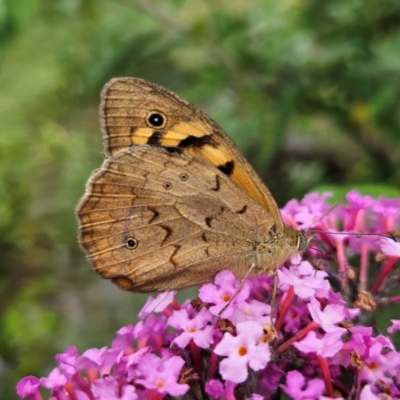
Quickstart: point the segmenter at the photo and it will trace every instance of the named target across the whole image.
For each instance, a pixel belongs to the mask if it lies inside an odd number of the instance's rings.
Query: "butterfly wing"
[[[185,153],[200,157],[215,166],[246,192],[272,215],[278,232],[283,230],[283,224],[280,212],[274,199],[268,189],[258,175],[226,134],[215,122],[199,109],[174,93],[153,83],[137,78],[115,78],[106,84],[101,95],[100,117],[103,135],[103,148],[106,156],[110,156],[127,149],[133,145],[146,145],[165,148],[170,152]]]
[[[99,170],[95,171],[87,185],[87,191],[77,209],[80,226],[80,242],[93,266],[103,277],[111,279],[124,289],[142,292],[178,289],[211,281],[219,270],[229,268],[239,277],[244,275],[252,263],[258,261],[255,246],[274,224],[273,216],[233,183],[228,177],[208,162],[188,154],[171,153],[161,148],[144,145],[121,151],[106,159]],[[266,263],[266,269],[272,267]]]

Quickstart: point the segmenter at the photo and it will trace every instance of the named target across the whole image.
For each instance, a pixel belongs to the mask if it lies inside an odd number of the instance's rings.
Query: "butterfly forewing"
[[[278,231],[283,229],[283,224],[279,210],[271,194],[254,170],[222,129],[210,118],[196,107],[169,90],[150,82],[135,78],[115,78],[105,85],[101,95],[102,99],[100,110],[103,139],[103,147],[106,157],[116,154],[127,149],[133,145],[148,145],[152,147],[161,147],[171,152],[192,154],[207,161],[220,170],[273,216]]]

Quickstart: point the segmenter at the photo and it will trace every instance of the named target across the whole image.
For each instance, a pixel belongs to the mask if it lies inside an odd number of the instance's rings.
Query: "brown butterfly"
[[[304,233],[284,224],[277,206],[271,194],[251,166],[220,127],[198,108],[163,87],[138,78],[116,78],[107,83],[102,91],[100,113],[105,160],[101,168],[93,173],[87,184],[86,191],[76,210],[79,221],[79,241],[89,260],[97,272],[127,290],[145,292],[179,289],[212,281],[217,272],[230,268],[237,277],[244,277],[252,265],[256,265],[258,271],[272,272],[291,256],[307,247],[309,240]]]

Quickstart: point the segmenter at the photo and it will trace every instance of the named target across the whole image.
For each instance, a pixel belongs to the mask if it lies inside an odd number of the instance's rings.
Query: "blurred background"
[[[84,185],[92,170],[102,163],[100,128],[98,124],[99,92],[106,81],[115,76],[136,76],[156,82],[178,93],[203,109],[225,129],[261,175],[282,207],[288,200],[314,190],[332,189],[341,195],[352,187],[372,195],[400,196],[400,2],[396,0],[280,0],[208,0],[0,0],[0,248],[0,399],[14,399],[15,383],[26,374],[41,376],[54,367],[54,354],[74,344],[81,352],[90,347],[108,345],[118,327],[135,322],[135,314],[147,297],[122,292],[92,271],[77,244],[77,224],[73,210],[84,191]]]

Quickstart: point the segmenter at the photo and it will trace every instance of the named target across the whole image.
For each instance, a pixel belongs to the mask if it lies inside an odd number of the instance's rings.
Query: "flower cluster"
[[[81,356],[73,346],[55,357],[58,365],[46,378],[26,377],[17,384],[17,392],[20,398],[42,400],[41,388],[50,389],[52,400],[117,400],[177,398],[192,399],[270,399],[282,390],[291,398],[301,400],[337,398],[379,399],[400,398],[400,355],[389,338],[367,324],[372,310],[385,304],[400,302],[400,296],[389,297],[394,286],[388,278],[394,274],[400,255],[400,242],[374,234],[393,232],[400,224],[400,200],[374,199],[350,191],[347,206],[338,206],[329,212],[328,195],[309,194],[301,202],[291,201],[282,212],[285,222],[303,230],[312,224],[316,234],[313,246],[303,257],[297,256],[277,271],[279,282],[275,299],[271,299],[274,278],[264,274],[248,279],[238,290],[240,283],[229,270],[220,272],[213,283],[202,285],[198,298],[180,305],[174,300],[175,292],[167,292],[149,300],[140,313],[140,321],[134,326],[129,325],[120,329],[110,347],[86,350]],[[400,329],[400,320],[393,320],[389,333]],[[373,273],[377,275],[373,282],[367,281]],[[352,232],[373,234],[358,236]]]

